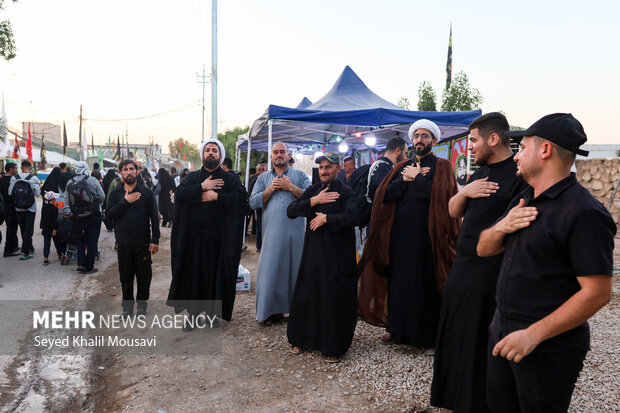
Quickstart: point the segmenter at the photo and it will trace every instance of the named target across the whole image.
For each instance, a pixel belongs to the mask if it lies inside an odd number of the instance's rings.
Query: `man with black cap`
[[[568,409],[572,393],[589,347],[589,327],[586,321],[611,299],[612,283],[612,257],[616,227],[609,213],[587,190],[577,183],[575,175],[569,171],[577,154],[588,155],[578,147],[587,141],[582,124],[570,114],[557,113],[543,117],[526,130],[508,132],[508,136],[521,137],[520,150],[515,156],[519,176],[531,186],[513,200],[502,218],[481,233],[477,248],[478,255],[485,257],[504,252],[496,293],[496,310],[490,328],[487,380],[487,399],[492,412],[563,412]]]
[[[290,310],[287,334],[293,353],[298,354],[304,349],[320,351],[328,363],[338,362],[347,351],[352,341],[357,319],[357,280],[354,227],[357,223],[358,217],[355,195],[351,188],[336,179],[340,166],[340,157],[336,153],[328,152],[316,158],[319,168],[320,182],[308,187],[305,192],[287,207],[288,218],[306,217],[306,229],[302,256]]]

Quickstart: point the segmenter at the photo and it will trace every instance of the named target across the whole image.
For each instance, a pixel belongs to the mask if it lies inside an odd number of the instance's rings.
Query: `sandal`
[[[298,355],[302,353],[303,351],[301,347],[292,345],[291,349],[292,353],[296,355]]]
[[[281,321],[285,318],[283,314],[273,314],[266,319],[267,320],[262,321],[262,325],[266,327],[268,327]]]
[[[327,357],[323,360],[327,363],[338,363],[342,358],[342,356],[338,357]]]

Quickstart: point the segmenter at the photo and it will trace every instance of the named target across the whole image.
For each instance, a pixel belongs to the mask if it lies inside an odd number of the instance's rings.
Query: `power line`
[[[135,120],[139,120],[151,118],[165,115],[185,110],[196,106],[200,101],[195,101],[191,103],[168,111],[167,111],[151,115],[142,116],[138,117],[127,118],[115,119],[94,119],[89,117],[84,119],[90,121],[113,122],[128,121]]]

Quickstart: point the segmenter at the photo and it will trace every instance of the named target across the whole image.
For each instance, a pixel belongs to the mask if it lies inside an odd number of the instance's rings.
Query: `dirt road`
[[[429,406],[430,385],[432,378],[432,358],[406,346],[382,346],[377,341],[383,331],[359,321],[351,349],[340,363],[330,366],[316,353],[292,354],[286,338],[286,322],[267,328],[255,322],[254,291],[237,294],[233,320],[222,327],[222,351],[220,355],[188,356],[108,356],[95,353],[87,356],[38,356],[26,353],[0,357],[0,412],[75,411],[112,412],[274,412],[333,412],[338,411],[441,412]],[[35,236],[36,258],[22,263],[16,258],[0,259],[0,299],[50,299],[67,300],[112,298],[120,300],[120,286],[113,247],[113,234],[103,231],[100,242],[101,260],[97,265],[101,272],[89,276],[79,275],[70,268],[53,263],[47,267],[42,267],[41,236]],[[616,276],[613,301],[592,319],[592,351],[588,356],[574,395],[570,411],[608,412],[620,405],[620,377],[616,367],[620,361],[620,290]],[[161,250],[154,256],[151,300],[166,299],[170,280],[169,229],[162,229]],[[255,251],[252,238],[247,238],[248,249],[242,256],[242,264],[251,271],[254,285],[259,255]]]

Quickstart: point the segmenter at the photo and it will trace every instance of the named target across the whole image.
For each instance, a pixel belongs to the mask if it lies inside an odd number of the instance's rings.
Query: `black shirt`
[[[374,197],[377,189],[382,182],[385,177],[387,176],[394,166],[394,164],[388,157],[382,156],[377,159],[371,166],[369,173],[366,196],[368,201],[370,202],[374,201]]]
[[[3,196],[5,209],[5,215],[13,215],[16,213],[13,202],[11,198],[8,194],[8,190],[12,176],[13,175],[5,174],[0,180],[0,194]]]
[[[137,201],[130,203],[124,198],[125,194],[124,184],[119,184],[110,195],[109,199],[107,203],[106,216],[116,222],[114,227],[117,244],[125,246],[137,246],[148,245],[149,243],[158,244],[160,236],[158,212],[153,192],[143,185],[138,183],[130,193],[140,192],[141,196]]]
[[[504,160],[493,164],[482,166],[473,173],[467,182],[468,184],[480,179],[488,178],[489,181],[498,183],[499,187],[498,191],[488,197],[474,198],[467,199],[463,221],[459,233],[457,252],[469,256],[477,256],[476,249],[480,233],[485,229],[491,226],[505,211],[512,199],[528,187],[526,183],[516,176],[517,168],[512,156]],[[501,259],[501,254],[495,257]]]
[[[511,202],[505,214],[523,198],[528,206],[536,207],[539,215],[529,226],[505,237],[505,250],[497,286],[496,298],[497,308],[490,328],[491,340],[495,343],[511,332],[525,328],[552,313],[580,289],[577,277],[592,275],[612,275],[612,257],[616,227],[610,215],[600,202],[593,197],[588,190],[577,183],[575,175],[571,175],[552,186],[535,198],[533,188],[528,188]],[[575,328],[541,343],[534,351],[539,352],[589,351],[589,328],[587,322]]]

